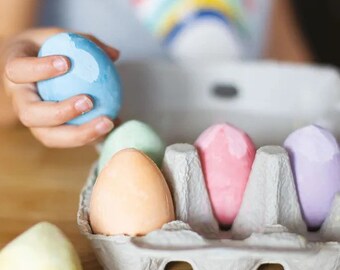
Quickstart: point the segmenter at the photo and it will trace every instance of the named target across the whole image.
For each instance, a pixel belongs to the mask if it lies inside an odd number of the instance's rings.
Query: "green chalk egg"
[[[121,150],[128,148],[134,148],[144,153],[148,156],[160,167],[162,162],[165,150],[165,144],[159,136],[150,126],[145,123],[136,120],[132,120],[123,124],[114,130],[107,138],[104,143],[100,157],[98,166],[99,172],[102,170],[112,157],[113,155]]]

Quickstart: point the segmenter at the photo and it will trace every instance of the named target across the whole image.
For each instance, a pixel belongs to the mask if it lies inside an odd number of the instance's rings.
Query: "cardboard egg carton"
[[[78,216],[78,223],[81,231],[90,240],[100,262],[106,270],[136,270],[140,269],[163,270],[169,262],[178,261],[188,262],[194,270],[217,270],[221,269],[232,270],[257,270],[262,264],[271,263],[281,264],[286,270],[296,270],[305,269],[314,270],[340,269],[340,193],[335,197],[332,208],[328,217],[318,232],[308,232],[300,211],[295,185],[288,155],[282,147],[276,146],[267,146],[260,148],[257,152],[241,207],[232,227],[229,231],[220,231],[213,214],[204,181],[199,158],[194,146],[186,144],[176,144],[168,147],[165,154],[163,165],[163,171],[173,195],[176,212],[177,221],[165,224],[162,229],[154,231],[143,237],[131,237],[122,235],[110,236],[97,235],[93,234],[89,222],[89,205],[92,189],[97,177],[96,165],[93,169],[81,195]]]

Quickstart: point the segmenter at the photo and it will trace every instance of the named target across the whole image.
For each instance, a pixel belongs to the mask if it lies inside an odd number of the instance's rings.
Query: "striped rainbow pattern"
[[[132,0],[140,16],[149,29],[167,44],[171,42],[182,29],[192,21],[205,17],[210,17],[219,20],[228,25],[232,24],[241,35],[247,35],[247,29],[245,21],[244,2],[248,2],[252,0]]]

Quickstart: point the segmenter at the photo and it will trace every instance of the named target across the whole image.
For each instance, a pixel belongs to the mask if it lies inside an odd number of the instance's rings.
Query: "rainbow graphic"
[[[248,35],[245,7],[251,7],[252,0],[132,0],[140,16],[148,28],[157,36],[163,40],[166,45],[171,43],[182,29],[183,29],[193,21],[203,18],[213,18],[220,21],[228,26],[232,26],[244,38]]]

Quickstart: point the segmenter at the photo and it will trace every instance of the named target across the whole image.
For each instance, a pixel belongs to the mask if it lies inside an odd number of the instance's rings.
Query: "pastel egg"
[[[3,248],[0,252],[0,270],[26,270],[30,269],[39,270],[57,270],[61,269],[66,270],[82,270],[81,262],[75,249],[72,244],[60,230],[55,225],[45,222],[43,222],[35,225],[19,236]]]
[[[302,213],[309,229],[316,229],[320,227],[328,215],[330,211],[334,197],[340,190],[340,153],[338,144],[334,136],[327,130],[315,125],[311,125],[297,130],[288,136],[284,144],[289,154],[294,175]]]
[[[104,142],[99,161],[99,171],[101,171],[109,161],[113,155],[121,150],[128,148],[134,148],[141,151],[147,155],[159,166],[161,165],[165,151],[165,144],[159,136],[150,126],[145,123],[136,120],[132,120],[123,124],[117,128],[112,132],[110,134]]]
[[[218,124],[209,128],[200,135],[195,144],[199,153],[207,187],[215,216],[221,225],[228,227],[232,224],[239,211],[254,159],[256,150],[252,141],[245,132],[227,124]]]
[[[69,124],[79,125],[90,121],[99,116],[105,115],[113,119],[117,117],[121,106],[122,99],[120,79],[115,67],[112,61],[104,51],[92,41],[80,35],[71,33],[62,33],[49,38],[42,46],[39,53],[39,57],[54,55],[63,55],[69,57],[71,64],[71,68],[68,73],[48,80],[38,82],[38,91],[41,97],[45,101],[51,101],[58,102],[80,94],[86,94],[90,96],[94,103],[94,107],[91,111],[80,116],[70,121]]]
[[[154,230],[159,229],[165,224],[175,219],[174,208],[172,199],[169,188],[164,177],[158,167],[151,159],[141,152],[135,149],[125,149],[114,155],[108,164],[99,175],[92,192],[90,204],[90,222],[93,232],[97,234],[110,235],[117,235],[121,234],[133,236],[137,236],[144,235]]]

